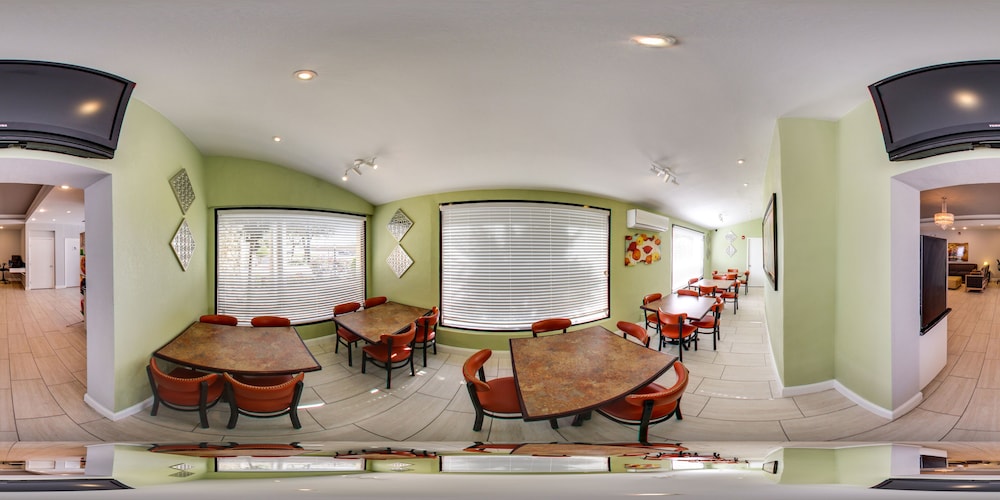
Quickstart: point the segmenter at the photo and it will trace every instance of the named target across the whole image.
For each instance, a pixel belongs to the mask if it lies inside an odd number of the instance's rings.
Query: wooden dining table
[[[716,301],[714,297],[706,296],[679,295],[675,293],[665,295],[660,299],[639,306],[643,311],[652,312],[661,311],[672,314],[686,314],[689,320],[700,320],[710,311],[712,306]],[[657,320],[656,325],[657,334],[660,339],[659,344],[659,349],[662,349],[664,343],[662,339],[660,322]]]
[[[418,318],[429,313],[430,309],[425,307],[413,306],[390,301],[380,305],[333,317],[339,328],[343,328],[357,335],[369,343],[378,343],[382,335],[396,334],[404,330]]]
[[[523,419],[527,421],[550,420],[553,428],[557,428],[556,417],[575,416],[573,425],[581,425],[593,409],[625,396],[654,381],[672,366],[677,358],[651,349],[615,334],[600,325],[559,334],[539,337],[521,337],[509,339],[512,367]]]
[[[154,357],[189,367],[212,372],[227,372],[234,375],[282,375],[316,371],[322,368],[304,343],[294,327],[267,327],[233,326],[195,322],[168,343],[154,352]]]
[[[728,289],[736,284],[736,280],[718,279],[702,279],[692,285],[693,286],[715,286],[717,290],[724,290]]]

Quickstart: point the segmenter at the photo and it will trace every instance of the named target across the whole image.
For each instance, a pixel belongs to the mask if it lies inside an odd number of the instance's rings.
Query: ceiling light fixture
[[[298,70],[293,73],[296,79],[303,81],[311,80],[317,77],[319,75],[315,71],[306,69],[301,69],[303,70]]]
[[[283,139],[279,136],[273,136],[272,138],[273,142],[281,142],[282,140]]]
[[[342,181],[347,181],[349,177],[349,173],[352,171],[358,175],[362,175],[362,167],[367,166],[375,170],[379,167],[376,162],[376,157],[372,157],[367,159],[355,159],[351,165],[343,172]]]
[[[60,188],[64,190],[67,190],[71,188],[69,185],[61,185]]]
[[[651,164],[650,171],[654,173],[658,177],[663,177],[663,183],[671,182],[671,181],[675,184],[679,185],[676,174],[666,167],[661,166],[654,162]]]
[[[745,160],[743,159],[738,159],[737,162],[738,165],[742,165],[745,164]]]
[[[946,229],[953,224],[955,219],[954,214],[948,212],[947,208],[946,197],[942,197],[942,207],[941,212],[934,214],[934,224],[939,226],[942,229]]]
[[[631,41],[643,47],[660,48],[670,47],[675,45],[679,42],[675,37],[667,35],[656,34],[654,35],[640,35],[631,37]]]

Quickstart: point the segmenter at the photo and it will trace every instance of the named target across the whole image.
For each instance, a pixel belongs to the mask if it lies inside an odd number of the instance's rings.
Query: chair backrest
[[[289,380],[280,384],[271,386],[258,386],[247,384],[235,379],[228,373],[224,374],[225,379],[232,389],[238,408],[252,412],[274,412],[289,408],[294,399],[297,385],[301,384],[305,374],[300,372]]]
[[[671,325],[676,325],[685,323],[687,319],[687,313],[680,313],[676,314],[665,312],[661,310],[657,312],[659,319],[662,324]]]
[[[477,377],[486,361],[491,357],[492,353],[491,349],[482,349],[469,357],[463,365],[463,375],[467,383],[472,383],[478,392],[485,392],[490,390],[489,385]]]
[[[417,336],[425,341],[434,338],[436,331],[436,326],[438,322],[440,313],[438,307],[433,305],[430,314],[420,317],[415,320]]]
[[[333,310],[334,316],[345,314],[359,310],[361,307],[361,303],[357,302],[350,302],[346,303],[335,305]]]
[[[290,319],[278,316],[259,316],[252,318],[251,325],[255,327],[276,327],[291,326]]]
[[[548,332],[560,330],[565,332],[568,327],[572,325],[572,321],[567,318],[549,318],[541,320],[532,323],[531,328],[533,335],[537,336],[538,333]]]
[[[645,305],[657,300],[659,300],[663,297],[661,293],[653,293],[647,295],[643,297],[643,305]]]
[[[237,326],[238,320],[235,316],[220,314],[215,314],[211,315],[201,315],[198,322],[206,323],[224,325],[233,326]]]
[[[700,286],[699,291],[701,295],[706,296],[714,295],[716,291],[716,286]]]
[[[206,382],[209,386],[218,379],[219,374],[215,373],[207,374],[201,377],[193,378],[183,378],[175,377],[163,372],[155,362],[155,358],[151,358],[149,362],[150,371],[156,386],[157,392],[162,396],[166,394],[177,393],[188,393],[194,395],[194,402],[198,401],[199,387],[202,382]],[[167,402],[172,402],[168,398]]]
[[[676,293],[678,295],[695,296],[699,296],[700,294],[698,291],[689,289],[678,289]]]
[[[733,280],[737,279],[737,275],[739,275],[735,272],[730,272],[725,275],[725,279],[728,280]]]
[[[688,280],[688,286],[693,285],[693,284],[698,282],[699,280],[700,279],[696,277]]]
[[[642,406],[645,401],[651,400],[654,406],[668,404],[672,403],[680,399],[683,395],[689,380],[688,370],[679,360],[672,365],[677,376],[677,380],[672,386],[661,392],[640,394],[633,394],[626,396],[626,402],[638,406]]]
[[[378,296],[374,297],[370,297],[364,300],[364,307],[367,308],[374,307],[383,304],[387,301],[387,297],[383,296]]]
[[[643,326],[633,323],[625,321],[619,321],[616,326],[623,331],[623,337],[627,339],[630,336],[634,338],[646,347],[649,347],[650,339],[649,335]]]
[[[384,334],[380,336],[380,343],[391,345],[393,349],[409,346],[414,341],[416,330],[416,326],[415,322],[411,322],[407,330],[396,334]]]
[[[738,273],[738,269],[736,268],[728,268],[727,271],[727,273]]]

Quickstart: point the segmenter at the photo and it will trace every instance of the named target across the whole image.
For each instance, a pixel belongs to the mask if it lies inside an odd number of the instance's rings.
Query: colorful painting
[[[947,248],[948,261],[952,262],[956,262],[960,261],[967,262],[969,261],[968,243],[948,243]]]
[[[660,249],[660,245],[661,241],[659,237],[653,234],[634,233],[634,234],[625,236],[626,245],[625,266],[632,266],[641,263],[649,264],[661,260]]]

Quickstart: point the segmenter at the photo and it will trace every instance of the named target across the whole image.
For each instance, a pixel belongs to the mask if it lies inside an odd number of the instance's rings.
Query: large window
[[[705,240],[704,233],[675,225],[672,228],[672,289],[675,290],[684,287],[691,278],[704,276],[705,248]]]
[[[562,204],[519,202],[478,202],[441,205],[441,323],[445,326],[474,330],[503,331],[527,330],[534,320],[552,317],[569,317],[574,324],[609,318],[609,230],[610,212],[605,209]]]
[[[330,319],[334,305],[346,302],[363,300],[365,292],[365,217],[318,211],[283,209],[221,209],[216,212],[217,240],[216,263],[216,308],[218,313],[237,316],[242,324],[248,324],[252,316],[275,315],[287,317],[296,325]]]

